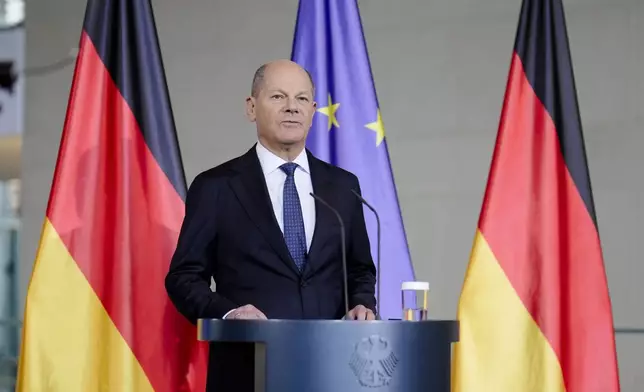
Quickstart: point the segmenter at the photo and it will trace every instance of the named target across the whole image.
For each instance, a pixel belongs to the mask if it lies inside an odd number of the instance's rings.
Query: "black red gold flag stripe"
[[[62,136],[40,243],[27,295],[17,391],[203,391],[205,387],[207,347],[196,340],[196,328],[178,313],[167,297],[164,280],[183,219],[186,184],[150,0],[89,0],[87,7]]]
[[[611,305],[597,225],[574,81],[562,0],[523,0],[502,112],[486,190],[471,255],[458,307],[461,335],[454,352],[453,392],[475,392],[484,391],[507,392],[525,391],[538,392],[618,392],[619,384]]]

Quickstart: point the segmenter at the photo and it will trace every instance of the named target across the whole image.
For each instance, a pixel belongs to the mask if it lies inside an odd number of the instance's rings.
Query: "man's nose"
[[[294,99],[287,99],[285,107],[285,111],[288,113],[290,113],[294,114],[299,113],[299,109],[296,103],[296,100]]]

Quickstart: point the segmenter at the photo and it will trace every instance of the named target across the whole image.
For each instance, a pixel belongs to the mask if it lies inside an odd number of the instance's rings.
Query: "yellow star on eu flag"
[[[328,118],[328,130],[330,130],[332,126],[339,127],[339,124],[335,115],[335,112],[339,109],[340,103],[333,104],[330,94],[328,94],[328,106],[319,108],[317,111],[327,116]]]
[[[368,128],[376,132],[376,146],[379,146],[384,139],[384,126],[382,121],[381,114],[380,110],[378,108],[377,115],[377,120],[374,122],[364,125]]]

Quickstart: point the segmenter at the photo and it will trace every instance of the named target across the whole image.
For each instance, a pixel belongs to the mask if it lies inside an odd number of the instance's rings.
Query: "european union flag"
[[[384,128],[373,81],[357,3],[355,0],[300,0],[293,46],[292,59],[311,73],[316,87],[316,99],[318,107],[306,145],[314,155],[323,160],[352,172],[359,178],[363,196],[380,214],[382,235],[381,250],[381,286],[380,311],[383,319],[401,317],[400,289],[402,281],[414,279],[414,275],[389,160]],[[369,210],[364,211],[373,254],[376,257],[377,233],[376,221]]]

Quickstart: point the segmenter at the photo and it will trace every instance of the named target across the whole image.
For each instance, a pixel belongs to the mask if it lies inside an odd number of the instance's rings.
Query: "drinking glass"
[[[428,316],[428,307],[429,283],[420,281],[410,281],[402,283],[402,298],[403,320],[410,321],[416,321],[427,320]]]

